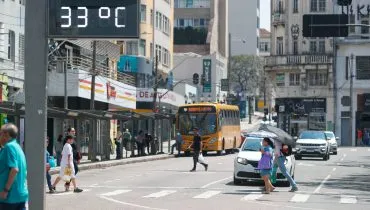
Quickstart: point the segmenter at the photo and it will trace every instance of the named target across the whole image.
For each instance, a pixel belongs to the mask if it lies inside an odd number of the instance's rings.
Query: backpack
[[[284,144],[282,144],[282,149],[280,150],[283,155],[286,156],[291,156],[292,154],[292,146]],[[288,148],[284,150],[284,147],[286,147]]]

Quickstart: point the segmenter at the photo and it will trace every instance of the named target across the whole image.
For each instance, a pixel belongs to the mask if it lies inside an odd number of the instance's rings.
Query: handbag
[[[53,156],[49,156],[48,165],[49,163],[50,168],[52,168],[56,167],[57,163],[56,165],[56,160]]]
[[[64,181],[69,182],[71,180],[72,170],[70,167],[66,167],[64,170],[64,174],[62,178]]]
[[[206,164],[204,157],[201,153],[198,157],[198,162],[202,164]]]

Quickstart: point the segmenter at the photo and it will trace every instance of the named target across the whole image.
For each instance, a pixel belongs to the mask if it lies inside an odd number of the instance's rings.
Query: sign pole
[[[26,3],[25,14],[25,102],[25,152],[28,166],[27,176],[29,192],[29,210],[41,210],[45,209],[45,172],[46,174],[45,161],[46,131],[47,103],[47,63],[48,45],[46,32],[47,20],[47,0],[33,0],[31,4],[30,0]]]

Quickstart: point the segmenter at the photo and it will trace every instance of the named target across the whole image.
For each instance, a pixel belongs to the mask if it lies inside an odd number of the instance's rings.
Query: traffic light
[[[205,83],[205,76],[206,75],[202,74],[201,79],[201,85],[204,85]]]
[[[338,0],[337,3],[338,5],[343,6],[348,6],[352,4],[352,0]]]
[[[199,85],[199,74],[195,73],[193,75],[193,84],[197,85],[198,83]]]

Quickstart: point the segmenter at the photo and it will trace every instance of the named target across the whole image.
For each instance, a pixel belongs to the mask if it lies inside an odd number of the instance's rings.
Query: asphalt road
[[[156,161],[81,172],[78,176],[78,186],[86,191],[80,194],[62,192],[63,188],[62,183],[57,187],[58,193],[46,195],[47,209],[54,210],[76,210],[95,209],[99,210],[144,209],[172,210],[199,209],[223,209],[227,210],[232,209],[298,209],[327,210],[370,209],[370,148],[340,148],[338,155],[332,156],[328,162],[320,159],[304,159],[296,162],[295,178],[299,186],[299,191],[295,193],[288,192],[289,188],[285,187],[278,187],[276,191],[269,195],[261,194],[261,184],[250,183],[240,186],[233,185],[232,180],[234,155],[216,156],[207,156],[206,160],[210,163],[209,171],[205,172],[202,166],[198,165],[198,171],[194,173],[189,172],[192,166],[192,159],[188,157],[177,158],[160,161]]]

